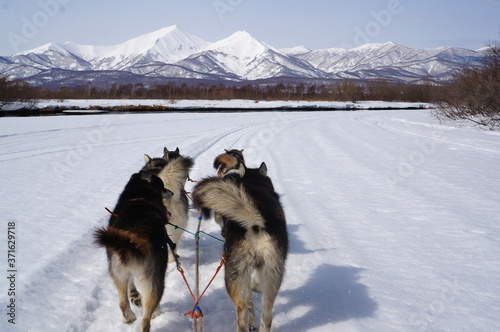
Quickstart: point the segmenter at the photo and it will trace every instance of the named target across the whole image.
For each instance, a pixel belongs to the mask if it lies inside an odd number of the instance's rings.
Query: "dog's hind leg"
[[[266,266],[261,269],[263,270],[258,272],[260,275],[260,287],[262,291],[262,313],[259,332],[268,332],[271,330],[272,320],[273,306],[283,279],[284,270],[279,268]]]
[[[131,279],[133,280],[132,276],[124,267],[121,263],[117,255],[113,254],[109,254],[109,271],[113,281],[114,282],[119,294],[119,305],[122,312],[123,318],[123,323],[130,324],[136,320],[136,317],[133,311],[131,310],[129,301],[128,300],[128,289]]]
[[[263,292],[262,303],[262,313],[259,332],[268,332],[271,330],[272,320],[272,316],[273,308],[275,300],[277,293],[274,289],[267,289]]]
[[[128,300],[128,288],[130,281],[133,277],[127,272],[122,269],[124,268],[113,268],[113,262],[111,262],[110,271],[111,276],[114,282],[119,294],[119,305],[122,312],[123,318],[123,323],[130,324],[136,320],[136,317],[134,313],[131,309],[130,304]],[[116,260],[119,260],[115,255]]]
[[[115,284],[118,290],[119,296],[119,305],[122,312],[123,318],[123,322],[127,324],[129,324],[133,323],[136,319],[136,317],[134,313],[131,309],[130,304],[128,300],[127,291],[128,285],[127,287],[128,282],[126,281],[119,281],[115,279]]]
[[[240,275],[235,278],[232,278],[226,275],[226,287],[228,294],[232,301],[236,309],[237,327],[238,332],[249,332],[249,317],[248,308],[247,295],[249,291],[250,282],[250,278],[249,273],[243,272],[244,276]]]
[[[150,332],[151,320],[160,314],[160,302],[164,289],[164,283],[165,273],[161,271],[166,269],[166,256],[160,265],[155,267],[156,271],[151,275],[150,272],[144,272],[139,278],[140,288],[142,293],[143,318],[140,329],[140,332]]]
[[[160,308],[159,304],[160,302],[161,294],[158,294],[154,287],[149,286],[143,292],[143,318],[140,329],[141,332],[150,332],[151,320],[152,319],[160,314]]]
[[[156,298],[158,298],[150,292],[152,291],[151,287],[146,287],[148,288],[143,290],[143,318],[140,327],[141,332],[150,332],[151,322],[152,316],[154,311],[158,306]]]
[[[245,283],[244,287],[246,288],[246,296],[247,308],[249,316],[249,325],[250,331],[256,331],[257,329],[255,314],[254,309],[254,303],[252,297],[252,293],[251,286],[250,281],[251,283],[251,278],[248,278]]]

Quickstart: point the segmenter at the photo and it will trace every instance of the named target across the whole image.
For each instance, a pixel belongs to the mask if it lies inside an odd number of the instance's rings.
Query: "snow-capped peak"
[[[310,52],[311,50],[303,46],[295,46],[297,47],[288,48],[284,48],[280,49],[280,52],[287,55],[295,55],[304,54]]]
[[[22,55],[37,54],[42,54],[51,51],[61,53],[67,53],[67,50],[60,44],[52,42],[45,44],[36,48],[24,51],[14,54],[14,56]]]
[[[167,27],[130,39],[125,42],[121,44],[115,45],[114,50],[106,56],[110,56],[114,54],[124,55],[128,56],[128,55],[144,53],[148,51],[154,47],[159,40],[166,38],[171,40],[180,39],[177,37],[182,37],[183,32],[175,25],[173,26]]]
[[[401,47],[401,46],[395,43],[391,42],[388,42],[384,43],[369,43],[350,49],[350,51],[358,51],[365,52],[370,50],[374,50],[387,49],[397,47]]]
[[[273,47],[255,39],[252,35],[245,31],[238,31],[228,37],[217,42],[204,49],[204,51],[216,51],[243,60],[248,60],[253,59],[257,56],[269,50],[280,52]]]
[[[136,38],[141,38],[158,39],[162,38],[169,34],[173,33],[182,34],[183,32],[179,29],[177,25],[174,25],[166,27],[157,30],[150,33],[148,33],[138,37]]]
[[[112,50],[114,48],[111,46],[103,46],[85,45],[79,44],[72,42],[66,42],[60,45],[69,52],[87,61],[89,61],[104,55]]]
[[[114,57],[118,59],[136,55],[144,55],[148,54],[158,60],[168,63],[172,63],[180,60],[211,44],[193,35],[184,32],[175,25],[169,27],[163,28],[156,31],[133,38],[121,44],[114,46],[112,50],[103,56],[109,58]]]
[[[350,49],[331,48],[319,50],[310,50],[302,46],[279,50],[255,38],[247,31],[239,31],[213,44],[185,32],[177,26],[173,25],[128,40],[120,44],[105,46],[82,45],[70,42],[46,44],[37,48],[19,53],[0,64],[0,72],[8,72],[10,76],[21,78],[31,77],[55,69],[62,69],[72,71],[104,71],[109,70],[129,72],[147,77],[166,77],[236,79],[262,79],[274,77],[298,77],[335,79],[348,77],[361,78],[381,77],[398,80],[414,80],[424,76],[432,76],[442,80],[448,79],[452,71],[463,63],[478,63],[482,53],[456,48],[441,48],[430,50],[415,50],[391,42],[365,45]]]
[[[212,44],[192,35],[184,32],[175,25],[173,25],[128,40],[123,43],[110,46],[105,46],[83,45],[71,42],[67,42],[62,44],[54,43],[50,43],[37,48],[19,53],[18,55],[27,55],[32,53],[39,54],[50,52],[50,51],[65,54],[69,53],[95,65],[97,70],[120,69],[125,65],[130,65],[144,59],[151,61],[159,61],[165,63],[174,63]]]

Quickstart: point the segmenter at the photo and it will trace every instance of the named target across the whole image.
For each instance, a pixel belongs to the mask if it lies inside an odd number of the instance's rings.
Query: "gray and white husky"
[[[288,248],[288,237],[285,216],[277,194],[270,179],[267,175],[267,168],[265,162],[258,168],[252,169],[245,166],[242,151],[234,150],[227,151],[215,159],[214,167],[218,169],[218,176],[206,178],[197,184],[193,192],[194,202],[207,217],[212,209],[223,222],[223,234],[226,240],[225,245],[226,250],[225,281],[227,291],[236,308],[237,326],[239,332],[257,329],[253,304],[251,290],[262,292],[262,314],[259,331],[264,332],[270,331],[274,303],[283,279]],[[253,272],[256,272],[253,283],[251,279]]]
[[[166,226],[167,232],[172,240],[177,246],[183,233],[182,227],[185,229],[188,223],[188,210],[189,204],[184,187],[189,175],[190,170],[194,164],[193,159],[181,155],[178,148],[174,151],[169,151],[165,146],[163,158],[150,158],[147,154],[144,156],[145,164],[142,170],[157,175],[163,182],[165,187],[172,191],[174,195],[172,199],[162,201],[170,214],[169,222],[181,228],[177,228],[171,225]],[[172,254],[169,258],[169,263],[175,260]]]
[[[143,318],[140,328],[141,332],[150,331],[151,320],[161,312],[159,304],[164,291],[169,245],[172,245],[165,228],[168,218],[162,200],[172,198],[172,192],[165,189],[162,181],[156,176],[146,172],[133,174],[121,195],[110,219],[108,226],[95,230],[95,243],[107,249],[109,272],[119,293],[119,305],[122,312],[124,323],[130,324],[137,319],[130,307],[129,298],[134,302],[134,297],[143,303]],[[134,280],[138,283],[141,294],[136,291]]]

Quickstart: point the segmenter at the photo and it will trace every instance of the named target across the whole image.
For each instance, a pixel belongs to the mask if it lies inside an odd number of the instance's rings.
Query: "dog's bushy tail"
[[[150,251],[150,244],[148,240],[129,231],[120,229],[110,226],[111,227],[97,229],[94,234],[95,242],[98,245],[104,247],[118,255],[123,265],[127,265],[132,260],[142,260]]]
[[[213,210],[236,222],[246,229],[258,226],[264,229],[264,219],[255,204],[251,197],[242,186],[229,179],[222,179],[214,177],[210,177],[203,180],[196,186],[193,192],[193,196],[194,204],[200,208],[206,216]]]

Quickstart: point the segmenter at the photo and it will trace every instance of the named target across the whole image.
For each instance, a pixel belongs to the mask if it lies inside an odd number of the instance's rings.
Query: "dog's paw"
[[[123,316],[123,323],[128,324],[132,324],[135,320],[136,322],[136,317],[134,313],[131,310],[129,313]]]
[[[135,289],[133,289],[130,293],[130,295],[129,295],[131,303],[138,307],[141,307],[142,305],[141,296],[139,292]]]

